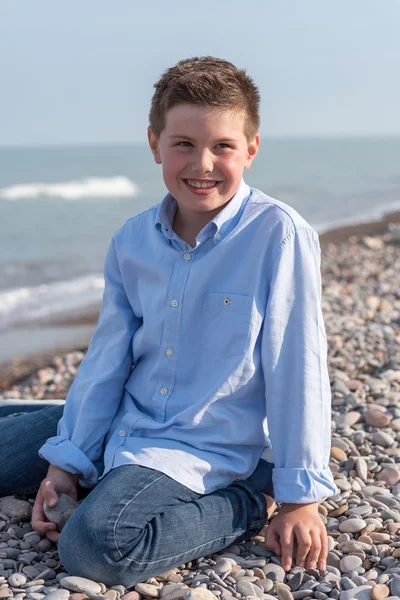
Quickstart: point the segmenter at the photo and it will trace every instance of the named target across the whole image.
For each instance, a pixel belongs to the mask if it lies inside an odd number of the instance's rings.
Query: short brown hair
[[[149,117],[150,127],[158,138],[165,127],[167,111],[175,105],[182,103],[187,103],[230,110],[242,110],[245,114],[245,134],[248,140],[252,139],[258,131],[260,123],[259,111],[260,95],[257,87],[244,69],[239,69],[228,61],[208,56],[180,60],[175,66],[166,70],[154,85],[156,90],[152,99]]]

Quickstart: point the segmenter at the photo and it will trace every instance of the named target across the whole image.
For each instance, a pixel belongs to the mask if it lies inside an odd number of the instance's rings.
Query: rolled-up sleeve
[[[100,316],[86,355],[77,373],[66,400],[63,416],[58,423],[57,435],[48,439],[38,452],[40,457],[52,464],[74,474],[80,474],[80,484],[89,487],[97,483],[99,475],[94,463],[101,458],[104,440],[121,401],[125,383],[131,371],[133,361],[132,350],[132,339],[141,322],[134,314],[124,289],[113,237],[106,256],[104,268],[105,285]]]
[[[273,483],[276,502],[305,503],[319,501],[338,492],[329,465],[331,438],[331,394],[327,362],[327,341],[321,306],[321,251],[317,232],[308,228],[297,228],[290,232],[282,242],[275,258],[262,336],[262,365],[265,381],[267,427],[274,458]]]

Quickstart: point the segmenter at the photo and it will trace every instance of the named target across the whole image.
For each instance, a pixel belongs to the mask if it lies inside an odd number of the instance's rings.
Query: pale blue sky
[[[228,59],[243,68],[254,78],[262,93],[261,134],[265,136],[400,135],[400,0],[394,0],[248,0],[202,0],[195,2],[184,0],[151,0],[143,3],[133,0],[68,0],[0,0],[0,145],[37,145],[136,142],[145,142],[149,105],[154,82],[164,70],[182,58],[208,54]]]

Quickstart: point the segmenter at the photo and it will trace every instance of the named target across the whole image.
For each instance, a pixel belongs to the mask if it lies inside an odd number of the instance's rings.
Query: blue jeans
[[[208,494],[198,494],[159,471],[138,465],[124,465],[111,470],[104,479],[88,492],[61,532],[58,544],[58,551],[63,566],[70,574],[85,577],[111,585],[122,584],[127,588],[189,561],[215,553],[234,543],[242,542],[256,535],[267,522],[266,502],[262,492],[273,496],[272,479],[272,464],[260,459],[257,468],[248,479],[235,482],[224,488]],[[50,407],[0,421],[0,496],[16,493],[36,492],[46,475],[49,464],[38,456],[38,450],[48,438],[56,435],[58,422],[63,412],[64,405]]]

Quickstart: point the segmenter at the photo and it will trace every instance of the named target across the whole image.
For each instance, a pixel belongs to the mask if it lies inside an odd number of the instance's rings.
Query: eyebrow
[[[192,138],[189,136],[185,134],[180,135],[178,134],[179,135],[174,135],[168,136],[172,139],[183,139],[191,141],[196,141]],[[214,141],[219,143],[226,142],[233,142],[237,141],[237,138],[220,138],[222,139],[214,140]]]

